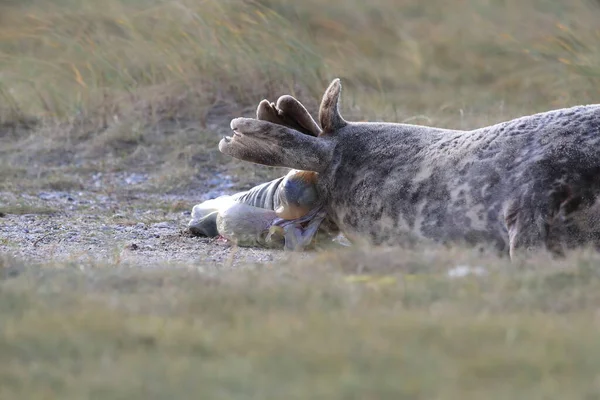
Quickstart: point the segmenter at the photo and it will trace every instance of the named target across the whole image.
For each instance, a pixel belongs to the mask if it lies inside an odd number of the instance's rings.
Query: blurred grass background
[[[282,171],[241,163],[222,156],[215,147],[233,117],[252,114],[259,101],[293,93],[314,113],[323,91],[333,77],[344,79],[342,112],[349,120],[382,120],[468,129],[548,109],[600,102],[600,3],[589,0],[425,0],[236,1],[224,0],[3,0],[0,4],[0,190],[21,194],[43,190],[88,190],[112,194],[127,191],[201,195],[217,173],[233,175],[233,191],[278,175]],[[0,256],[0,399],[84,398],[355,399],[379,398],[443,399],[600,399],[599,285],[597,254],[582,252],[562,261],[538,259],[518,266],[461,249],[355,249],[318,254],[310,260],[210,274],[199,264],[152,269],[107,265],[35,264]],[[106,184],[95,186],[92,176],[133,171],[149,175],[148,182],[127,188]],[[446,272],[457,266],[485,267],[487,275],[450,280]]]
[[[535,112],[597,101],[600,75],[598,67],[600,6],[597,1],[520,0],[461,0],[450,3],[441,0],[307,1],[162,0],[42,1],[29,0],[0,2],[0,133],[5,143],[0,150],[0,189],[28,191],[40,186],[54,190],[88,189],[89,176],[99,170],[108,172],[131,171],[150,173],[148,184],[135,189],[179,193],[203,187],[203,183],[217,172],[234,174],[238,189],[283,173],[279,170],[246,165],[223,157],[216,149],[219,134],[227,131],[230,118],[252,114],[259,100],[292,93],[314,113],[326,85],[335,77],[342,77],[345,88],[342,107],[344,115],[351,120],[383,120],[468,129]]]
[[[217,132],[227,131],[230,118],[251,113],[262,98],[274,100],[283,93],[297,96],[314,114],[325,87],[334,76],[344,79],[343,113],[350,120],[383,120],[468,129],[535,112],[597,101],[600,75],[598,67],[600,6],[597,1],[511,0],[410,1],[406,0],[285,1],[181,0],[106,0],[101,2],[68,0],[34,1],[4,1],[0,5],[0,131],[7,144],[0,151],[0,188],[27,190],[42,182],[51,189],[86,188],[85,172],[134,170],[152,173],[148,189],[176,192],[191,188],[183,182],[193,182],[196,187],[228,160],[216,152]],[[229,162],[229,168],[241,182],[239,187],[277,176],[281,171]],[[34,124],[38,129],[16,129]]]
[[[346,109],[358,117],[398,119],[424,114],[441,123],[458,125],[459,111],[491,115],[491,119],[595,100],[600,74],[597,67],[600,5],[595,1],[519,0],[463,0],[450,3],[441,0],[415,1],[401,0],[347,1],[218,1],[108,0],[101,2],[67,0],[3,2],[0,8],[0,87],[2,98],[2,118],[6,121],[22,116],[50,116],[62,118],[100,113],[119,114],[133,106],[146,106],[145,111],[172,113],[200,118],[205,108],[220,99],[230,99],[253,106],[262,98],[305,90],[307,99],[318,98],[331,77],[341,77],[348,88]]]

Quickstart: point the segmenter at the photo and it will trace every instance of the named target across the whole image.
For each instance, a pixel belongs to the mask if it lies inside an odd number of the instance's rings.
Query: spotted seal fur
[[[546,249],[556,255],[564,254],[565,249],[583,245],[600,245],[600,214],[597,201],[600,190],[600,105],[586,105],[544,112],[473,130],[454,130],[397,123],[365,122],[347,122],[339,113],[340,79],[335,79],[322,98],[319,115],[322,132],[316,138],[280,124],[249,118],[236,118],[231,121],[233,136],[223,138],[219,144],[220,151],[238,159],[265,165],[289,167],[318,173],[317,190],[324,202],[327,214],[350,240],[365,239],[375,244],[401,244],[408,236],[445,243],[492,244],[500,252],[514,257],[525,249]]]

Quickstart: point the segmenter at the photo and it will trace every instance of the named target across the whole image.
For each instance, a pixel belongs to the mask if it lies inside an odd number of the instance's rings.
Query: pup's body
[[[600,105],[581,106],[542,113],[471,131],[448,130],[404,124],[380,123],[352,123],[344,121],[337,109],[341,86],[336,79],[325,94],[320,110],[321,134],[315,139],[285,127],[267,122],[241,118],[231,121],[235,136],[221,140],[220,151],[238,158],[267,165],[277,165],[319,172],[316,188],[329,216],[349,239],[367,239],[374,243],[402,243],[409,235],[444,242],[486,243],[513,255],[517,249],[543,247],[559,255],[564,248],[586,244],[598,244],[600,239],[600,213],[595,204],[600,188]]]
[[[254,187],[247,191],[218,197],[196,205],[192,210],[192,218],[188,225],[190,232],[199,235],[213,237],[220,235],[242,246],[256,246],[276,248],[282,247],[289,250],[301,250],[309,246],[326,216],[316,190],[316,173],[292,170],[285,176]]]

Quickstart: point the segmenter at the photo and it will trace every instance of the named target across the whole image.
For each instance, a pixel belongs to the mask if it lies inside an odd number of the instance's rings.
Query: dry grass
[[[293,82],[294,77],[310,82],[315,80],[316,68],[309,65],[317,58],[285,20],[268,9],[249,2],[225,1],[128,1],[110,0],[101,4],[92,2],[30,2],[26,5],[3,7],[2,18],[0,64],[3,70],[2,86],[7,105],[14,114],[44,113],[48,115],[72,117],[78,113],[100,112],[107,119],[132,105],[143,107],[151,116],[160,113],[162,117],[182,112],[176,100],[185,101],[196,117],[195,108],[235,94],[237,98],[254,101],[251,95],[276,82]],[[186,93],[186,88],[191,88],[194,93]],[[265,59],[264,54],[273,55]]]
[[[96,115],[107,125],[115,116],[135,109],[143,110],[145,119],[188,116],[201,120],[207,107],[220,100],[255,105],[260,98],[290,92],[314,100],[332,76],[342,76],[351,92],[346,108],[357,117],[382,117],[402,119],[425,113],[443,123],[457,123],[458,112],[491,114],[494,119],[504,118],[495,107],[505,106],[507,115],[520,112],[594,100],[595,92],[588,82],[598,79],[598,31],[593,27],[600,10],[593,2],[578,1],[568,5],[552,0],[488,2],[481,0],[464,1],[452,4],[439,0],[425,2],[377,0],[368,4],[357,0],[326,2],[311,0],[303,2],[272,1],[110,0],[101,3],[76,1],[30,2],[2,7],[0,37],[0,85],[5,119],[34,114],[66,117]]]
[[[340,76],[346,78],[350,87],[365,89],[355,95],[357,104],[370,114],[377,99],[394,102],[378,112],[388,112],[411,103],[409,111],[433,110],[458,96],[466,105],[471,100],[488,100],[482,105],[487,107],[502,100],[522,106],[533,101],[541,108],[594,96],[586,80],[597,76],[598,34],[593,25],[598,12],[592,2],[575,2],[569,5],[549,0],[540,0],[522,4],[515,0],[503,2],[466,1],[451,5],[439,0],[424,3],[377,1],[368,4],[355,0],[323,3],[317,0],[304,2],[266,1],[250,2],[216,1],[109,1],[102,4],[75,2],[67,8],[59,3],[42,6],[36,2],[3,12],[2,44],[3,88],[21,113],[44,112],[51,115],[71,116],[76,112],[89,113],[90,103],[115,112],[131,103],[172,102],[183,96],[188,108],[176,103],[171,113],[189,113],[195,117],[201,116],[198,105],[208,105],[218,99],[234,99],[255,104],[258,97],[296,91],[295,84],[312,90],[305,94],[319,96],[329,77]],[[527,97],[514,96],[515,91],[528,93]],[[165,114],[166,109],[145,110]]]
[[[35,176],[41,183],[50,168],[58,175],[73,174],[63,164],[78,164],[78,170],[147,171],[156,176],[144,190],[189,190],[189,181],[197,186],[227,160],[217,153],[215,128],[226,131],[230,117],[251,114],[259,100],[292,92],[315,111],[320,95],[331,77],[345,79],[344,112],[350,119],[381,119],[458,128],[471,128],[538,111],[597,101],[599,37],[595,24],[600,12],[597,2],[580,0],[566,4],[558,0],[502,1],[469,0],[451,3],[439,0],[425,2],[378,0],[367,3],[357,0],[325,2],[314,0],[300,2],[280,1],[178,0],[36,1],[0,4],[0,121],[4,121],[0,136],[12,139],[0,152],[11,167],[0,185],[11,190],[30,190],[22,182]],[[235,171],[242,187],[255,181],[254,169]],[[19,130],[15,122],[31,123],[33,118],[43,118],[38,128]],[[281,172],[263,168],[259,178],[268,179]]]
[[[282,171],[231,161],[215,148],[231,117],[252,114],[260,99],[293,93],[313,112],[329,79],[340,76],[344,82],[343,112],[349,119],[398,121],[467,129],[547,109],[598,102],[600,62],[598,1],[518,0],[341,1],[125,0],[3,1],[0,7],[0,190],[16,193],[58,190],[201,193],[213,188],[215,173],[231,174],[234,189],[264,181]],[[540,257],[518,265],[462,249],[433,249],[366,249],[320,253],[313,258],[275,266],[249,266],[247,271],[215,271],[199,265],[163,265],[145,269],[115,265],[59,264],[30,265],[27,261],[0,258],[0,398],[5,399],[267,398],[556,399],[600,397],[599,294],[598,256],[584,251],[559,262]],[[487,275],[450,279],[446,271],[460,265],[484,267]],[[120,174],[147,173],[148,181],[130,188],[119,185]],[[4,207],[11,213],[52,211],[16,203]],[[174,201],[163,206],[173,212],[190,207],[189,203]]]

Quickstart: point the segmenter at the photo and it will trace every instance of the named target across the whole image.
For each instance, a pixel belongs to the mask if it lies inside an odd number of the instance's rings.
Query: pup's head
[[[318,173],[307,171],[299,171],[293,170],[289,172],[281,183],[279,193],[279,207],[275,211],[280,218],[288,220],[297,219],[305,215],[311,210],[319,205],[319,198],[316,186],[317,178]]]

